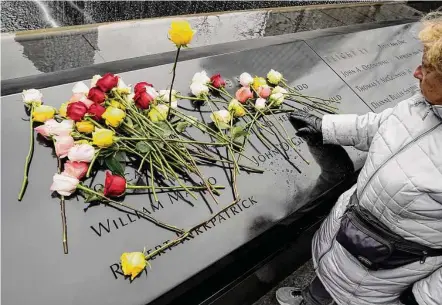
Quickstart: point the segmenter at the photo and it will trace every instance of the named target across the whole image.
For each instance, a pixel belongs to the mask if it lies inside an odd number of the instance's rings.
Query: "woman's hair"
[[[419,38],[422,42],[424,46],[425,52],[425,57],[426,61],[442,75],[442,11],[435,11],[437,12],[432,12],[425,16],[422,20],[423,28],[419,34]]]

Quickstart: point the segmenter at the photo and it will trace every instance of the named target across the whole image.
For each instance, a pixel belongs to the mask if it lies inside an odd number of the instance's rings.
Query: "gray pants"
[[[302,291],[302,295],[307,305],[327,305],[332,304],[333,300],[329,293],[326,290],[322,283],[318,277],[315,277],[313,281]]]

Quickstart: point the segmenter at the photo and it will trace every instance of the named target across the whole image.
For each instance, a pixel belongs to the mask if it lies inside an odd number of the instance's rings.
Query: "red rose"
[[[145,91],[145,88],[146,86],[153,87],[153,85],[149,83],[145,82],[141,82],[137,83],[134,87],[134,92],[137,93],[141,91],[141,92]]]
[[[78,102],[70,103],[68,104],[67,109],[67,117],[75,121],[80,121],[88,111],[87,106],[83,103],[79,101]]]
[[[102,106],[98,104],[92,104],[88,110],[88,113],[94,115],[93,118],[93,119],[97,121],[101,120],[102,116],[106,109]]]
[[[225,87],[226,83],[224,79],[222,78],[220,74],[216,74],[212,76],[211,77],[210,79],[213,86],[214,87],[218,89]]]
[[[123,177],[117,175],[113,175],[109,172],[107,170],[106,175],[104,189],[103,194],[104,192],[104,196],[109,197],[116,197],[120,196],[125,193],[126,187],[126,179]]]
[[[96,87],[98,87],[101,91],[105,92],[109,92],[112,89],[118,85],[118,81],[119,77],[114,75],[110,73],[106,73],[105,75],[96,82]]]
[[[87,98],[95,102],[96,103],[101,104],[105,101],[106,97],[105,93],[98,88],[96,87],[94,87],[89,90],[88,96]]]
[[[142,109],[147,109],[152,101],[153,99],[151,95],[147,94],[148,93],[144,91],[140,91],[135,94],[134,99],[136,106]]]

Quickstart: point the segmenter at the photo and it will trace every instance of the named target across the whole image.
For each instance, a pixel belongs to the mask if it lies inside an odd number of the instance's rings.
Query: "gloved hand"
[[[294,127],[298,130],[296,134],[297,136],[301,137],[306,140],[310,144],[322,144],[323,140],[322,133],[322,119],[316,116],[303,111],[298,112],[290,114],[290,121]]]

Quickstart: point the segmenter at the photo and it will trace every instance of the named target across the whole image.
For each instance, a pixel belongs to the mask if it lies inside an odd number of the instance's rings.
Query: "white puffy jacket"
[[[390,270],[370,271],[362,265],[336,241],[335,237],[340,225],[340,219],[347,206],[350,197],[356,188],[360,204],[369,211],[393,231],[406,239],[435,248],[442,248],[442,120],[438,111],[425,101],[422,95],[418,94],[379,114],[370,113],[361,116],[353,115],[325,115],[322,123],[324,143],[351,146],[364,151],[368,151],[368,157],[355,186],[340,197],[332,211],[314,237],[312,248],[314,265],[316,273],[336,302],[341,305],[371,305],[375,304],[390,305],[401,304],[398,298],[407,287],[413,285],[413,292],[419,305],[442,305],[442,256],[428,258],[423,264],[418,262]]]

